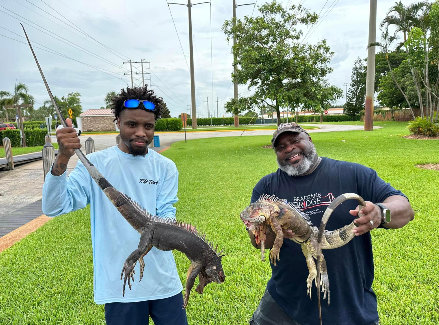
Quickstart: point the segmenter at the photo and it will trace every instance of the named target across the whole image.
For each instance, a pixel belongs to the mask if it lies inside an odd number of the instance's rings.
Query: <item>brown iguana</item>
[[[283,243],[283,229],[290,229],[294,234],[292,240],[301,245],[302,251],[305,257],[309,273],[307,280],[307,294],[311,297],[312,282],[314,280],[319,293],[320,289],[324,294],[324,299],[328,296],[328,305],[330,301],[329,281],[326,266],[326,262],[322,253],[322,249],[332,249],[340,247],[346,244],[355,236],[352,231],[355,226],[354,222],[334,231],[324,231],[329,218],[335,208],[343,202],[349,199],[356,199],[359,203],[360,209],[365,206],[365,202],[359,195],[352,193],[346,193],[336,197],[327,208],[322,218],[319,229],[312,224],[307,216],[292,204],[273,196],[263,195],[255,202],[242,211],[240,216],[247,229],[251,231],[255,237],[256,244],[261,244],[261,257],[264,261],[264,247],[266,236],[267,228],[270,227],[276,235],[270,254],[270,259],[274,266],[279,258],[280,249]],[[318,294],[318,299],[320,322],[322,324],[321,311],[320,294]]]
[[[135,202],[127,196],[114,188],[87,158],[80,149],[75,149],[76,154],[84,165],[91,176],[125,219],[141,234],[140,241],[137,249],[132,252],[126,260],[122,269],[121,280],[123,276],[123,296],[127,282],[131,290],[131,280],[134,280],[134,266],[139,260],[140,268],[140,281],[143,276],[144,265],[143,257],[154,247],[166,251],[175,249],[185,254],[191,262],[187,275],[187,277],[183,308],[187,306],[190,293],[196,277],[199,276],[199,283],[196,289],[198,293],[202,294],[204,287],[211,282],[223,283],[225,278],[221,262],[223,254],[213,247],[193,226],[170,219],[164,219],[150,214],[144,210]],[[54,99],[35,54],[23,25],[22,26],[26,37],[39,70],[53,105],[61,119],[63,126],[67,126],[65,121]]]

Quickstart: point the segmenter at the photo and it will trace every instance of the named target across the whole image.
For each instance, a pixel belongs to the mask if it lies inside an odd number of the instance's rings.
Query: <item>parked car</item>
[[[8,129],[15,129],[15,126],[12,124],[0,124],[0,131],[2,131]]]
[[[13,124],[6,124],[8,125],[10,129],[16,129],[15,125]]]

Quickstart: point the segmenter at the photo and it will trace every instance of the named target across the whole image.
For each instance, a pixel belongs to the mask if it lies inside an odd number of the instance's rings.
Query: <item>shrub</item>
[[[10,139],[12,148],[13,147],[18,147],[21,145],[20,130],[16,129],[7,129],[9,130],[0,131],[0,145],[3,145],[3,138],[7,137],[8,138]]]
[[[182,123],[181,119],[177,118],[168,118],[167,121],[167,130],[170,131],[178,131],[182,129]]]
[[[46,125],[45,121],[27,121],[29,122],[24,122],[23,125],[25,129],[40,129],[41,127],[42,126],[47,127],[44,125]]]
[[[167,120],[166,118],[162,118],[162,119],[157,120],[155,126],[155,131],[166,131],[167,125]]]
[[[45,137],[47,133],[48,132],[46,128],[43,129],[37,128],[33,129],[25,129],[24,131],[26,139],[26,145],[30,147],[37,146],[44,146],[45,142]]]
[[[215,118],[211,117],[213,118],[197,118],[197,126],[209,126],[214,125],[212,126],[225,125],[234,125],[234,117],[223,117]],[[242,125],[255,124],[256,120],[256,118],[250,117],[239,117],[239,124]],[[188,118],[187,122],[187,126],[191,126],[192,124],[192,119]]]
[[[43,146],[45,143],[45,137],[47,134],[47,129],[29,129],[25,128],[24,132],[26,139],[26,144],[28,147],[39,146]],[[20,147],[21,145],[20,130],[17,129],[13,130],[8,130],[0,131],[0,144],[2,145],[3,138],[7,137],[10,139],[12,147]]]
[[[411,133],[415,135],[422,135],[431,137],[435,137],[439,135],[439,125],[433,123],[424,118],[417,117],[416,119],[409,123],[408,128]]]
[[[352,116],[344,115],[325,115],[324,113],[323,118],[323,122],[334,122],[347,121],[360,120],[360,116],[358,114],[353,120]],[[298,118],[298,123],[319,123],[320,121],[320,115],[299,115]],[[289,122],[295,122],[296,120],[295,116],[288,117],[288,123]],[[287,119],[285,118],[281,118],[281,123],[286,123]]]
[[[181,119],[175,118],[163,118],[156,121],[155,130],[156,131],[178,131],[182,129],[182,123]]]

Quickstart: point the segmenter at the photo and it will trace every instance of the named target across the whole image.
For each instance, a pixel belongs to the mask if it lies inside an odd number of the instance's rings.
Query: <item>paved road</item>
[[[38,217],[42,214],[40,205],[36,202],[42,199],[42,187],[44,182],[43,165],[42,160],[40,160],[18,166],[13,171],[0,171],[0,237],[4,236],[8,232],[26,223],[30,219]],[[253,130],[249,129],[244,131],[202,132],[186,132],[186,140],[203,138],[235,136],[272,135],[273,130]],[[178,141],[184,141],[185,137],[184,133],[177,132],[173,133],[163,133],[159,132],[158,134],[160,141],[160,147],[152,149],[159,151]],[[116,138],[117,134],[99,134],[91,136],[95,143],[95,150],[98,151],[112,146],[116,144]],[[332,125],[325,125],[315,124],[320,129],[310,130],[309,133],[318,132],[362,130],[364,126]],[[73,156],[68,165],[68,174],[75,166],[77,161],[77,157]],[[88,137],[86,135],[80,137],[83,148]]]

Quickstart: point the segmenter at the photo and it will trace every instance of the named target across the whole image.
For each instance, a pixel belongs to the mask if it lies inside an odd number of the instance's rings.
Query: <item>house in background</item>
[[[117,127],[114,121],[114,115],[111,109],[90,109],[80,114],[82,129],[83,132],[104,131],[118,131]]]

